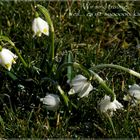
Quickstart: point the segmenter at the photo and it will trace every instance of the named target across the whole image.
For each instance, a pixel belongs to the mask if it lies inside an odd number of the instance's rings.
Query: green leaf
[[[1,125],[4,130],[5,128],[4,122],[1,116],[0,117],[0,125]]]
[[[66,106],[68,106],[69,98],[68,99],[67,95],[65,95],[65,94],[61,87],[60,86],[59,84],[57,87],[63,99]]]
[[[1,40],[6,41],[13,46],[15,46],[15,44],[6,36],[0,36],[0,41],[3,41]]]
[[[14,81],[18,79],[14,74],[9,71],[7,71],[7,74],[13,79],[11,80],[15,80]]]
[[[71,65],[67,67],[67,76],[70,81],[71,81],[73,77],[72,78],[72,73],[73,69]],[[68,57],[67,55],[68,59],[67,57],[67,62],[70,63],[72,62],[72,52],[68,52]]]

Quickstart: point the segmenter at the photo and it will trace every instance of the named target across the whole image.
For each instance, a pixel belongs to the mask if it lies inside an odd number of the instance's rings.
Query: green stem
[[[128,68],[123,67],[123,66],[111,64],[100,64],[102,65],[98,65],[91,68],[93,69],[96,70],[94,69],[108,68],[113,68],[117,69],[122,70],[129,73],[130,74],[135,76],[139,78],[140,78],[140,73],[137,72]]]
[[[73,77],[72,76],[72,70],[73,72],[72,66],[68,66],[67,69],[67,76],[70,81],[71,81]],[[68,52],[67,61],[69,63],[73,62],[72,61],[72,52]]]
[[[13,47],[16,53],[23,64],[26,69],[28,66],[27,64],[21,55],[18,50],[15,46],[15,44]]]
[[[53,63],[54,61],[54,30],[51,35],[52,42],[51,45],[51,59]]]
[[[61,95],[64,100],[65,105],[68,106],[69,98],[68,98],[66,94],[65,96],[65,94],[61,87],[59,86],[61,85],[57,85],[57,89],[58,89]]]
[[[37,4],[38,9],[42,12],[45,17],[46,20],[50,26],[51,32],[51,41],[52,39],[51,46],[51,50],[50,48],[51,52],[51,60],[53,63],[54,59],[54,29],[53,24],[48,11],[46,8],[41,5]]]
[[[0,53],[2,50],[2,46],[0,44]]]
[[[63,63],[59,68],[57,72],[59,75],[60,73],[60,71],[64,68],[70,66],[72,66],[76,68],[80,68],[82,71],[86,73],[86,74],[89,78],[90,80],[91,78],[91,74],[88,69],[87,69],[83,66],[75,62],[70,62],[72,63]]]
[[[116,137],[116,133],[114,125],[112,120],[110,116],[106,113],[106,115],[108,118],[112,128],[114,134]]]
[[[0,41],[4,40],[5,41],[9,42],[10,45],[11,43],[11,45],[14,49],[19,58],[23,64],[25,68],[26,67],[27,69],[28,65],[27,64],[19,52],[19,51],[16,47],[15,45],[8,37],[4,36],[0,36]]]
[[[110,94],[112,98],[111,99],[112,102],[115,98],[115,93],[109,88],[108,87],[103,79],[97,74],[91,70],[90,69],[91,74],[95,77],[92,78],[95,78],[99,83],[107,92],[108,94],[109,92],[109,96]]]

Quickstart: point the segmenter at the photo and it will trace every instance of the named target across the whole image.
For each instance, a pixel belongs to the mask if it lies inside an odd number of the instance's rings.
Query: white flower
[[[7,49],[6,48],[2,48],[2,50],[0,52],[0,64],[4,67],[10,71],[12,66],[12,62],[14,65],[16,62],[15,61],[17,58],[17,56]]]
[[[138,101],[140,98],[140,86],[136,84],[135,84],[131,86],[130,85],[129,92],[131,96],[136,98]]]
[[[112,112],[111,113],[112,115],[113,111],[116,111],[116,109],[122,109],[123,107],[124,106],[115,99],[114,100],[112,103],[110,100],[110,96],[105,95],[103,99],[102,99],[99,104],[100,107],[100,111],[103,112],[107,112],[108,110]]]
[[[91,93],[89,92],[93,90],[93,87],[89,81],[88,82],[86,77],[85,79],[85,77],[81,75],[77,75],[71,82],[72,89],[69,91],[69,95],[70,94],[78,93],[78,96],[82,98],[82,97],[87,96],[89,95],[87,94]]]
[[[138,102],[139,104],[140,98],[140,86],[136,84],[132,84],[134,85],[129,85],[129,91],[128,89],[129,94],[123,96],[125,97],[123,99],[126,101],[131,101],[131,103],[135,106]]]
[[[54,94],[49,94],[44,97],[46,98],[42,98],[39,100],[43,102],[43,104],[45,104],[48,110],[53,110],[54,111],[58,109],[59,108],[60,100],[59,96]]]
[[[40,37],[42,34],[42,33],[48,36],[49,36],[49,27],[48,23],[39,17],[38,17],[34,19],[32,25],[32,30],[34,31],[34,35],[33,36],[37,35],[38,36]]]

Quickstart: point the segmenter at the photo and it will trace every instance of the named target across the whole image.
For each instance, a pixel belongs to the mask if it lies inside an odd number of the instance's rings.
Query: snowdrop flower
[[[134,97],[139,100],[140,98],[140,86],[136,84],[129,86],[129,91],[130,95]]]
[[[46,98],[42,98],[39,100],[43,102],[43,104],[45,104],[48,110],[50,110],[54,111],[58,109],[59,108],[60,100],[59,96],[54,94],[49,94],[44,97]]]
[[[136,84],[132,84],[134,85],[129,85],[129,91],[128,89],[129,94],[124,96],[123,100],[124,99],[126,101],[131,101],[132,104],[135,105],[138,103],[139,103],[140,99],[140,86]]]
[[[86,77],[85,79],[85,77],[81,75],[77,75],[71,82],[71,84],[72,88],[70,90],[68,94],[73,94],[78,93],[78,96],[82,98],[82,97],[87,96],[89,95],[87,94],[91,93],[89,92],[93,90],[93,87],[89,81],[88,82]]]
[[[110,96],[105,95],[103,99],[101,100],[99,104],[100,108],[100,111],[103,112],[107,112],[109,110],[111,114],[109,115],[113,115],[113,111],[116,111],[116,109],[122,109],[123,107],[124,106],[115,99],[114,100],[112,103],[110,100]]]
[[[48,36],[49,36],[49,27],[48,23],[39,17],[38,17],[34,19],[32,25],[32,29],[34,33],[33,37],[34,36],[36,35],[40,37],[41,37],[42,33]]]
[[[18,57],[9,50],[5,48],[2,48],[0,52],[0,64],[4,67],[10,71],[12,66],[12,62],[14,65],[16,62],[15,61],[17,58]]]

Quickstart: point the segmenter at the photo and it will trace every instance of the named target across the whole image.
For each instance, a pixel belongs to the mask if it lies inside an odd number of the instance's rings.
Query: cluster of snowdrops
[[[100,100],[99,105],[98,103],[101,112],[111,112],[111,116],[116,109],[123,109],[123,105],[116,99],[116,96],[114,92],[106,86],[106,84],[98,74],[94,73],[95,72],[90,70],[88,71],[92,76],[89,78],[87,78],[83,75],[79,74],[75,75],[73,79],[69,79],[67,82],[70,86],[71,87],[68,93],[69,97],[73,94],[77,94],[80,98],[86,97],[91,93],[93,89],[93,85],[91,83],[92,77],[98,81],[102,86],[107,94]],[[49,36],[50,32],[54,32],[53,26],[48,11],[43,6],[39,5],[38,6],[39,8],[45,16],[46,20],[42,19],[39,15],[40,14],[36,13],[36,17],[33,20],[32,24],[32,28],[33,32],[34,32],[33,37],[40,37],[43,35]],[[18,56],[13,53],[8,49],[1,46],[0,47],[0,63],[3,67],[9,71],[12,69],[12,64],[15,64],[18,57],[22,58],[21,57],[20,55],[17,51]],[[44,98],[40,98],[40,102],[41,102],[47,106],[45,107],[49,110],[56,111],[60,106],[60,102],[61,102],[60,98],[57,94],[47,93],[45,97]],[[128,92],[129,94],[124,96],[124,100],[128,101],[134,106],[138,105],[140,100],[140,86],[136,84],[130,86]],[[111,67],[123,70],[131,74],[140,78],[140,74],[132,70],[126,68],[113,65],[109,64],[111,65],[105,65],[102,67]],[[68,66],[71,66],[71,63],[68,63]],[[61,90],[59,86],[58,85],[58,90]]]

